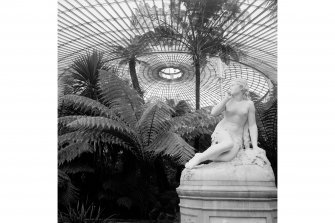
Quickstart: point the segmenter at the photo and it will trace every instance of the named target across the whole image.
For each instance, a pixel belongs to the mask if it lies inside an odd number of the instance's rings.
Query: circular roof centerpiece
[[[159,76],[165,79],[170,80],[174,80],[179,78],[182,77],[183,73],[182,70],[181,70],[177,68],[171,67],[167,67],[162,69],[159,71]]]

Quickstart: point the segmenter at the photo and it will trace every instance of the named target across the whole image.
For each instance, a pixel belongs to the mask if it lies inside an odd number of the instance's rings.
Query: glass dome
[[[93,49],[106,53],[105,58],[119,70],[119,76],[129,80],[129,69],[127,65],[119,62],[123,59],[110,52],[111,45],[125,46],[131,38],[153,30],[163,21],[176,29],[180,29],[179,24],[174,23],[171,15],[176,14],[182,18],[181,10],[175,11],[171,10],[171,3],[179,5],[179,0],[58,0],[58,53],[59,75],[63,75],[77,57]],[[236,77],[243,77],[247,79],[251,90],[260,97],[264,97],[272,91],[273,85],[277,83],[277,17],[272,8],[271,1],[257,0],[250,1],[238,0],[241,11],[239,16],[229,24],[227,30],[223,34],[228,43],[234,43],[247,54],[238,61],[232,61],[229,65],[223,64],[218,58],[212,57],[201,70],[200,87],[200,107],[212,106],[219,101],[226,90],[230,80]],[[139,59],[145,63],[136,64],[136,72],[145,98],[155,97],[189,101],[194,107],[195,101],[195,72],[191,54],[182,44],[172,41],[168,43],[161,42],[150,45],[150,51]]]

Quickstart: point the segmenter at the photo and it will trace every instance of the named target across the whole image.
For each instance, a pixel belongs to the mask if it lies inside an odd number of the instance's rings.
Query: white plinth
[[[273,223],[277,222],[277,190],[273,171],[266,158],[266,162],[262,163],[260,158],[248,159],[248,162],[241,162],[241,157],[231,162],[212,163],[205,165],[201,165],[191,170],[184,169],[182,173],[180,184],[177,190],[180,200],[181,223]]]

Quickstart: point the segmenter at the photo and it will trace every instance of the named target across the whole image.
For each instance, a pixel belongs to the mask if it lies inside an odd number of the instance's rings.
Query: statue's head
[[[236,78],[231,81],[230,89],[231,87],[231,94],[239,94],[237,93],[242,92],[243,96],[245,96],[245,98],[248,98],[249,89],[248,85],[247,80],[246,80],[242,78]]]

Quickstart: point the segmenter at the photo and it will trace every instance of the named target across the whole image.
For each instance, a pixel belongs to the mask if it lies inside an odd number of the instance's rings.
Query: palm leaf
[[[88,97],[93,99],[97,99],[99,95],[98,82],[99,78],[98,71],[100,69],[104,69],[108,70],[109,68],[103,60],[103,53],[93,50],[92,54],[88,52],[87,53],[76,58],[70,69],[72,79],[74,83],[72,86],[77,94]]]

